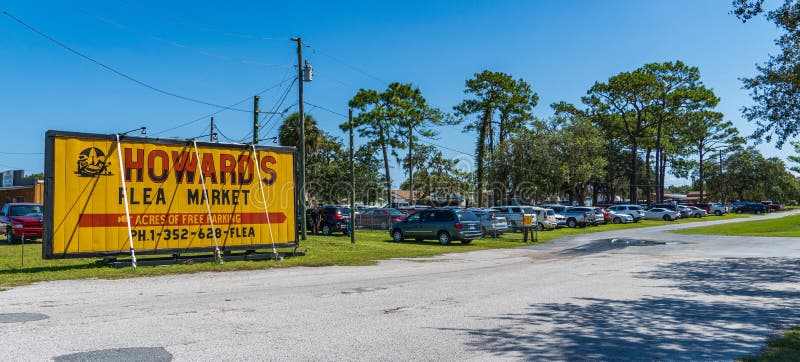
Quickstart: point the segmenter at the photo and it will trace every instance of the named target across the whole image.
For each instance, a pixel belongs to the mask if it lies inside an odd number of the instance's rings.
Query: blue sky
[[[315,81],[305,84],[305,101],[345,115],[348,101],[360,88],[384,89],[389,81],[409,82],[419,87],[431,103],[449,112],[463,97],[464,81],[484,69],[505,72],[528,81],[541,98],[534,115],[544,118],[551,114],[549,104],[562,100],[577,103],[593,83],[651,62],[681,60],[700,69],[703,81],[722,99],[718,109],[746,135],[754,128],[741,119],[739,108],[752,102],[737,78],[754,75],[755,66],[777,50],[772,41],[780,34],[774,25],[760,18],[744,25],[729,13],[731,1],[429,1],[365,2],[139,1],[127,0],[34,2],[13,0],[0,3],[0,8],[80,52],[152,86],[182,96],[226,106],[245,100],[234,108],[252,110],[251,96],[268,88],[261,96],[261,109],[296,110],[297,94],[294,86],[279,108],[277,104],[290,83],[296,58],[294,44],[287,38],[300,35],[309,46],[303,51],[315,69]],[[37,173],[43,169],[44,132],[50,129],[112,134],[145,125],[152,136],[185,138],[208,134],[206,116],[221,109],[168,96],[129,81],[48,41],[5,16],[0,16],[0,107],[4,124],[0,152],[0,170],[18,168]],[[244,139],[252,129],[252,113],[224,110],[214,116],[220,129],[229,139]],[[435,143],[472,155],[476,135],[462,132],[462,127],[447,127]],[[319,108],[307,106],[306,111],[317,118],[322,128],[337,136],[344,136],[337,126],[346,119]],[[759,147],[768,156],[787,157],[791,149],[776,150],[772,144]],[[276,136],[278,117],[266,124],[264,137]],[[400,169],[394,164],[393,178],[400,183]],[[174,129],[169,129],[196,119],[202,120]],[[464,157],[444,148],[445,155]]]

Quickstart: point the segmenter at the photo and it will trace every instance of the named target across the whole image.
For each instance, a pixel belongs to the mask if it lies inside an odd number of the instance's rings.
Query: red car
[[[771,201],[762,201],[761,203],[769,208],[769,212],[777,211],[780,211],[782,208],[780,204],[775,203]]]
[[[24,237],[26,240],[31,239],[40,239],[42,236],[42,222],[43,208],[41,204],[29,203],[6,203],[0,210],[0,231],[6,234],[7,242],[12,243],[19,241]]]
[[[356,216],[356,228],[374,229],[387,230],[394,224],[405,219],[407,214],[399,210],[387,208],[375,208],[371,209],[367,209]]]

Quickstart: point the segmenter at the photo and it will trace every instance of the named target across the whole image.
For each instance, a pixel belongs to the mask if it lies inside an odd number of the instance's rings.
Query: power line
[[[141,12],[148,13],[171,23],[185,27],[218,34],[230,37],[258,40],[282,40],[289,37],[267,37],[222,31],[216,29],[180,21],[164,16],[152,10],[143,8],[127,1],[123,1],[121,2],[132,8],[137,8]]]
[[[269,128],[266,132],[265,135],[269,135],[275,128],[277,126],[283,122],[287,118],[286,116],[287,112],[297,106],[298,104],[296,101],[294,104],[290,105],[283,110],[280,114],[281,114],[281,119],[280,121],[276,120]]]
[[[212,58],[228,61],[237,61],[243,64],[257,65],[267,67],[293,67],[290,65],[272,64],[243,59],[238,59],[223,55],[218,54],[190,46],[170,40],[141,31],[102,16],[94,14],[81,8],[73,7],[72,8],[86,15],[123,30],[132,33],[179,48],[187,49],[199,54]]]
[[[345,118],[343,119],[347,119],[349,118],[348,116],[338,112],[331,110],[331,109],[320,106],[304,101],[305,104],[328,112],[339,116]]]
[[[221,109],[217,111],[197,118],[158,132],[151,134],[154,136],[183,127],[190,125],[209,118],[210,117],[223,112],[228,109]],[[255,94],[260,95],[278,87],[285,83],[287,79],[281,80],[281,82],[267,88]],[[235,103],[230,106],[231,107],[237,106],[253,98],[249,96]]]
[[[280,99],[272,109],[272,110],[269,114],[269,119],[265,119],[263,123],[260,122],[259,126],[259,130],[263,129],[264,126],[269,123],[278,112],[277,112],[285,101],[295,82],[298,79],[295,77],[292,82],[287,88]],[[265,134],[269,134],[275,127],[279,122],[274,122],[270,127]],[[281,113],[282,115],[286,113],[292,107],[288,107]],[[260,138],[260,134],[259,134],[257,138]],[[252,132],[249,133],[252,134]]]
[[[6,16],[27,28],[33,32],[74,54],[91,62],[137,84],[159,93],[180,99],[206,105],[224,109],[242,112],[249,112],[249,111],[220,105],[192,98],[180,95],[167,91],[161,89],[139,80],[121,71],[96,60],[89,56],[74,49],[37,29],[11,14],[2,10],[2,14]]]
[[[231,143],[240,143],[239,141],[233,140],[228,137],[220,130],[218,125],[216,124],[215,123],[215,128],[216,132],[220,135],[226,140]]]
[[[343,61],[323,51],[318,48],[304,42],[304,44],[312,48],[316,53],[317,51],[321,54],[361,74],[368,77],[387,85],[390,83],[377,77],[370,74],[362,70],[361,69]]]

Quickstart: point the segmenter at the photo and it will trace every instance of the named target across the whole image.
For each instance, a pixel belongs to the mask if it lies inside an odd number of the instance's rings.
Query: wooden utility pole
[[[416,206],[414,182],[413,173],[414,175],[413,150],[413,126],[409,126],[409,150],[408,154],[409,172],[409,177],[411,205]]]
[[[298,96],[299,114],[298,137],[299,175],[298,185],[301,197],[300,208],[301,236],[301,240],[307,240],[306,210],[306,206],[305,168],[306,164],[305,159],[305,120],[304,109],[303,86],[304,80],[302,54],[302,41],[300,37],[289,39],[296,42],[297,55],[298,59],[297,63],[298,71]]]
[[[259,140],[259,102],[260,96],[254,96],[254,100],[253,123],[253,133],[252,144],[258,144]]]
[[[353,245],[355,242],[355,216],[356,218],[355,209],[355,181],[354,177],[355,173],[354,160],[354,131],[352,125],[353,111],[350,107],[348,116],[349,138],[349,147],[350,169],[350,193],[349,197],[350,201],[350,240]]]
[[[212,142],[216,139],[215,126],[214,122],[214,118],[213,115],[210,119],[210,126],[209,141]]]

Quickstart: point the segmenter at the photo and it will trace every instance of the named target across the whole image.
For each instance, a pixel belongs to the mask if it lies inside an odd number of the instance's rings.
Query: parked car
[[[604,209],[600,207],[594,207],[595,217],[595,224],[604,224],[609,221],[610,221],[610,218],[607,211]]]
[[[523,226],[523,215],[529,215],[533,216],[533,211],[530,207],[518,206],[497,206],[492,208],[492,209],[497,211],[497,216],[503,216],[506,220],[510,229],[514,231],[518,231],[522,230]]]
[[[42,227],[43,207],[41,204],[29,203],[6,203],[0,210],[0,231],[4,231],[8,242],[13,243],[19,241],[24,237],[26,240],[31,239],[40,239],[42,236]]]
[[[698,203],[693,206],[695,206],[706,211],[709,215],[713,214],[717,216],[720,216],[728,212],[728,208],[724,204],[720,203]]]
[[[767,206],[769,211],[771,212],[775,211],[779,211],[782,209],[782,205],[775,203],[771,201],[761,201],[762,204]]]
[[[733,212],[740,214],[746,212],[751,212],[757,214],[765,213],[769,211],[767,206],[757,202],[744,202],[738,204],[733,208]]]
[[[565,210],[564,215],[566,219],[566,226],[573,228],[577,226],[584,227],[591,224],[594,224],[594,218],[595,216],[594,209],[590,207],[570,207]]]
[[[350,218],[350,209],[345,207],[328,205],[321,207],[307,209],[307,228],[310,230],[315,230],[314,225],[317,219],[319,223],[318,231],[325,235],[330,235],[336,232],[340,232],[346,235],[348,234],[348,225]]]
[[[537,230],[553,230],[559,226],[555,211],[551,209],[539,207],[532,207],[533,212],[536,216],[536,226]]]
[[[567,226],[566,221],[565,213],[567,207],[562,205],[554,204],[550,205],[546,204],[544,205],[540,205],[540,207],[550,209],[554,211],[555,217],[557,223],[557,227],[563,227]]]
[[[366,209],[356,216],[355,223],[357,228],[371,229],[388,230],[390,226],[406,218],[408,216],[403,212],[395,209],[379,208],[372,208],[370,209]]]
[[[409,206],[397,207],[396,209],[408,215],[412,214],[418,211],[428,209],[429,207],[430,206],[418,205],[413,206],[407,205]]]
[[[691,216],[692,212],[692,211],[689,206],[683,205],[676,205],[677,210],[680,214],[681,219],[682,218],[687,218]]]
[[[633,222],[637,222],[643,218],[644,218],[644,211],[642,207],[638,205],[613,205],[615,206],[610,206],[606,209],[615,213],[629,214],[633,218]]]
[[[404,220],[393,225],[390,231],[390,235],[394,241],[401,242],[408,238],[412,238],[419,241],[432,239],[437,240],[443,245],[447,245],[453,240],[459,240],[464,244],[468,244],[474,239],[481,237],[480,223],[478,217],[468,210],[450,209],[432,208],[426,210],[422,210],[410,215]]]
[[[654,204],[649,208],[661,208],[671,210],[677,212],[679,216],[677,217],[679,218],[683,217],[683,213],[681,213],[681,211],[679,207],[679,205],[673,204],[666,203],[662,204]]]
[[[644,218],[650,220],[656,220],[673,221],[678,219],[680,214],[679,212],[674,210],[662,208],[651,208],[645,212]]]
[[[690,217],[701,218],[709,215],[708,214],[707,211],[697,207],[693,206],[689,206],[687,207],[690,211],[689,215]]]
[[[497,211],[492,209],[471,209],[467,210],[470,211],[478,217],[483,238],[488,235],[494,237],[498,237],[510,229],[504,216],[499,216]]]
[[[635,222],[633,216],[624,213],[611,211],[610,210],[606,212],[608,213],[612,223],[616,224],[625,223],[630,223]]]

